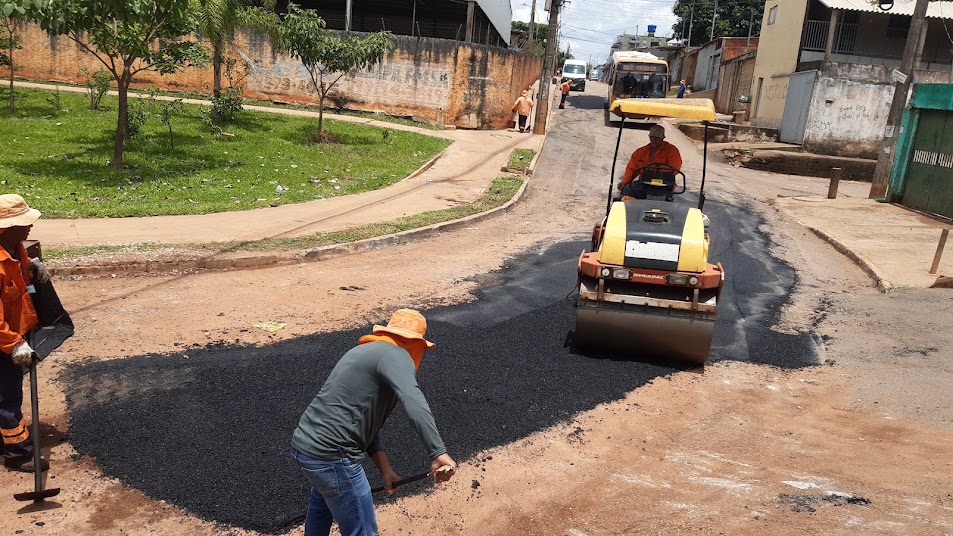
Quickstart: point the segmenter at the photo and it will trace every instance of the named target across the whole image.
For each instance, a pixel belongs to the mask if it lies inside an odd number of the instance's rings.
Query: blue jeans
[[[330,461],[314,459],[292,448],[291,453],[311,486],[305,524],[305,536],[328,536],[333,521],[337,521],[342,536],[376,536],[378,532],[371,491],[366,475],[360,461],[346,458]]]

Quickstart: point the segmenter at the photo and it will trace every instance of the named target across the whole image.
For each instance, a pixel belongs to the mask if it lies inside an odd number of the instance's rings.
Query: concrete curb
[[[425,238],[437,235],[444,232],[463,228],[507,212],[521,199],[529,183],[525,178],[523,184],[511,200],[496,208],[462,218],[402,232],[348,243],[325,246],[311,250],[254,254],[231,257],[216,257],[217,253],[205,258],[132,262],[114,265],[105,265],[54,267],[51,270],[55,276],[107,275],[145,273],[183,273],[200,270],[250,269],[263,268],[323,260],[354,253],[379,249],[387,246],[407,243],[412,239]]]
[[[818,237],[832,245],[835,249],[849,258],[874,280],[877,287],[882,293],[886,293],[894,289],[893,285],[886,279],[877,266],[864,256],[853,251],[837,239],[824,231],[814,227],[805,226]]]

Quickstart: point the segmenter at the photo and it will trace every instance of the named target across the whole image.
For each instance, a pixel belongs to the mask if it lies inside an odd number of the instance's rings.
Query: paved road
[[[147,355],[75,366],[64,375],[72,415],[71,440],[78,453],[92,456],[107,474],[210,520],[273,533],[304,511],[306,490],[287,453],[290,432],[333,364],[314,356],[340,355],[350,347],[367,329],[313,335],[260,348],[234,347],[223,343],[197,351],[163,356]],[[442,343],[421,367],[419,378],[451,454],[461,462],[487,448],[510,443],[613,399],[675,370],[656,364],[577,353],[572,345],[574,316],[571,295],[574,289],[576,257],[588,241],[584,230],[592,224],[581,220],[579,237],[532,249],[508,261],[500,272],[479,277],[483,284],[476,302],[427,310],[432,338]],[[794,368],[816,363],[811,334],[783,335],[770,330],[796,279],[795,270],[768,255],[769,241],[758,229],[763,223],[744,207],[710,202],[706,207],[713,224],[713,258],[727,266],[728,277],[712,355],[713,361],[734,359]],[[562,185],[567,173],[578,181],[572,192],[537,189],[528,201],[556,210],[597,210],[586,219],[598,220],[604,186],[588,169],[588,163],[611,147],[616,132],[600,125],[599,84],[589,84],[589,94],[574,95],[565,114],[556,116],[534,180]],[[395,469],[406,475],[424,471],[426,456],[400,410],[382,433]],[[626,130],[623,137],[632,143],[646,136],[643,130]],[[596,170],[609,170],[602,157]],[[688,194],[677,202],[695,202]]]

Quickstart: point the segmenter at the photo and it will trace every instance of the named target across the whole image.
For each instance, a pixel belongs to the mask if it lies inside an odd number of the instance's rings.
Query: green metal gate
[[[953,218],[953,111],[922,109],[919,113],[919,117],[911,153],[911,158],[902,196],[902,204],[911,207]]]

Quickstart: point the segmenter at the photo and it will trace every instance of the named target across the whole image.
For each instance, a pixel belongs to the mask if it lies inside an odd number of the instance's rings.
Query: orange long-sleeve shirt
[[[636,169],[652,163],[660,163],[669,164],[679,171],[682,165],[682,159],[678,150],[675,146],[663,140],[654,158],[650,158],[651,144],[643,146],[634,151],[626,167],[621,183],[623,187],[633,180],[633,173]]]
[[[0,247],[0,300],[2,300],[2,310],[0,310],[0,351],[10,354],[15,346],[24,340],[23,336],[38,324],[38,319],[26,287],[30,283],[28,266],[29,258],[25,249],[20,244],[19,249],[19,256],[22,262],[12,258],[4,248]]]
[[[529,115],[532,109],[533,105],[533,101],[526,97],[520,96],[516,101],[513,107],[516,112],[520,115]]]

